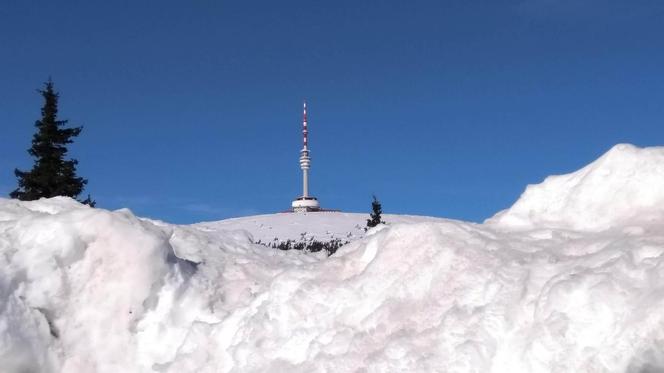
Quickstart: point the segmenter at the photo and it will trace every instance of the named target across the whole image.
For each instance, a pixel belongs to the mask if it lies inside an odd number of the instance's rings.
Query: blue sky
[[[616,143],[627,142],[641,146],[662,145],[664,130],[664,3],[657,0],[373,1],[232,1],[6,1],[0,8],[0,193],[5,195],[15,188],[14,168],[30,169],[32,161],[26,152],[42,102],[36,90],[51,75],[61,96],[60,115],[85,128],[69,151],[79,162],[79,175],[89,178],[88,190],[104,209],[127,207],[140,215],[183,223],[286,210],[301,190],[299,155],[302,99],[308,101],[312,155],[311,190],[325,207],[360,212],[369,211],[372,192],[380,198],[386,212],[429,215],[481,221],[514,202],[527,184],[540,182],[547,175],[571,172],[592,161]]]

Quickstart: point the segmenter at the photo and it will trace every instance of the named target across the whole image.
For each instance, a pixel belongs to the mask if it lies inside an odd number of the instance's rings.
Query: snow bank
[[[318,259],[306,256],[290,258],[278,251],[265,252],[265,248],[252,245],[246,231],[228,231],[203,234],[193,228],[172,226],[135,217],[129,210],[109,211],[89,208],[65,197],[30,202],[22,202],[0,199],[0,364],[1,372],[101,372],[168,371],[169,364],[187,360],[186,343],[204,325],[217,324],[250,299],[252,289],[293,265]]]
[[[543,226],[587,230],[601,230],[637,220],[643,222],[659,220],[664,216],[664,147],[639,148],[628,144],[619,144],[594,162],[576,172],[565,175],[547,177],[542,184],[528,186],[518,201],[510,208],[489,219],[488,223],[506,227],[511,229]]]
[[[449,221],[386,225],[343,247],[331,258],[298,252],[283,252],[252,244],[249,232],[198,226],[175,226],[134,217],[129,210],[111,211],[92,209],[62,198],[25,203],[0,199],[0,366],[3,372],[266,372],[655,372],[664,370],[664,221],[646,197],[629,198],[629,193],[659,198],[650,184],[639,184],[648,190],[637,194],[637,185],[626,179],[615,193],[615,201],[566,197],[558,210],[569,222],[548,210],[545,215],[517,213],[519,204],[487,225]],[[630,164],[640,181],[647,180],[659,166],[660,149],[639,149],[623,145],[584,170],[586,183],[595,180],[594,174],[609,164],[614,176],[626,172],[617,164]],[[603,203],[615,203],[614,215],[599,225],[588,225]],[[583,196],[584,183],[569,175],[558,192]],[[528,192],[522,199],[535,209],[537,192]],[[567,211],[584,204],[585,218]],[[553,186],[541,195],[555,202]]]

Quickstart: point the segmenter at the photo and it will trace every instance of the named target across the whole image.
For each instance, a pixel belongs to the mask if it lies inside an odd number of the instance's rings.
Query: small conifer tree
[[[370,215],[370,219],[367,219],[367,228],[375,227],[375,226],[386,223],[381,220],[382,208],[381,204],[377,199],[375,195],[373,195],[372,209],[372,213]]]
[[[68,152],[66,145],[72,143],[72,139],[80,134],[82,127],[74,127],[66,128],[67,120],[57,120],[59,94],[55,92],[53,83],[50,79],[45,84],[45,90],[39,90],[45,101],[41,111],[42,118],[35,123],[37,130],[32,139],[32,146],[27,152],[36,159],[32,170],[28,171],[15,170],[15,174],[18,180],[18,188],[9,194],[11,198],[23,200],[35,200],[43,197],[48,198],[58,196],[78,197],[83,190],[87,180],[77,176],[76,171],[77,159],[64,159]],[[81,202],[94,207],[95,203],[89,196]]]

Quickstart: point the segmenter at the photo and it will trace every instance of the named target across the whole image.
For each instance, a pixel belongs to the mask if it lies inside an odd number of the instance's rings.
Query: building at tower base
[[[302,196],[295,199],[292,203],[292,212],[312,212],[321,210],[318,200],[314,197],[306,197]]]

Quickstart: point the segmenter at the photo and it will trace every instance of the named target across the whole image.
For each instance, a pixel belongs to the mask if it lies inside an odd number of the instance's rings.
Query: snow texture
[[[514,372],[660,372],[664,370],[664,205],[664,149],[619,145],[594,163],[572,174],[547,178],[542,184],[529,187],[516,205],[482,224],[439,219],[384,225],[343,247],[332,257],[271,249],[251,243],[259,220],[272,220],[272,229],[286,237],[298,230],[287,223],[305,215],[287,214],[277,217],[254,217],[239,221],[177,226],[135,217],[129,210],[108,211],[88,208],[67,197],[28,202],[0,199],[0,371],[5,372]],[[338,236],[347,232],[352,214],[310,215],[327,220]]]

